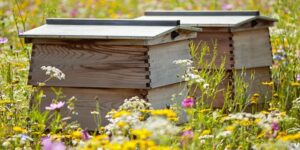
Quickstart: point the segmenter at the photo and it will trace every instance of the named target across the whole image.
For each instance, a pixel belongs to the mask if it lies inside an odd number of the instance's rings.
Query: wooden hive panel
[[[262,28],[264,29],[251,30],[247,30],[233,33],[234,58],[235,63],[234,67],[236,68],[234,69],[251,68],[260,67],[271,66],[272,64],[272,57],[270,41],[268,28]]]
[[[269,97],[271,93],[271,88],[266,86],[262,85],[262,82],[270,82],[271,80],[271,71],[269,67],[258,67],[260,68],[255,68],[247,69],[243,71],[241,70],[237,70],[236,72],[248,85],[248,91],[245,93],[250,97],[255,93],[263,94],[267,94],[265,96]],[[254,78],[250,78],[253,74]],[[241,76],[242,72],[244,72],[243,75],[242,74]]]
[[[149,47],[149,51],[148,53],[149,57],[149,61],[150,67],[149,67],[151,83],[150,82],[150,87],[153,88],[172,84],[177,83],[182,81],[181,77],[184,73],[186,69],[173,62],[174,60],[183,59],[191,59],[191,56],[189,52],[189,46],[188,46],[190,41],[186,40],[182,41],[152,46]]]
[[[195,44],[198,44],[200,42],[205,42],[208,44],[210,51],[209,53],[205,55],[205,61],[209,62],[207,63],[211,62],[211,61],[213,57],[213,52],[215,45],[216,47],[217,53],[215,63],[216,66],[219,67],[224,59],[225,59],[225,69],[232,69],[233,62],[232,57],[233,56],[232,51],[232,46],[231,48],[232,41],[232,37],[231,33],[227,32],[213,32],[209,31],[211,32],[198,32],[197,38],[194,41]],[[198,48],[200,48],[199,53],[201,53],[201,47]]]
[[[139,46],[123,46],[101,45],[93,43],[74,43],[70,44],[34,44],[31,64],[31,68],[29,84],[35,85],[39,82],[44,81],[47,77],[41,69],[41,66],[54,66],[62,70],[66,75],[66,80],[52,80],[46,83],[49,86],[74,87],[91,87],[95,88],[99,87],[110,88],[138,88],[145,89],[150,80],[145,77],[150,73],[145,69],[149,66],[147,62],[148,56],[146,55],[147,47]]]
[[[78,99],[75,103],[75,109],[78,113],[78,115],[72,115],[74,121],[78,121],[83,129],[87,128],[91,130],[97,128],[95,123],[94,118],[90,111],[96,110],[96,104],[97,102],[96,97],[97,97],[100,105],[100,109],[102,121],[101,125],[105,125],[109,122],[104,116],[112,109],[117,109],[124,101],[124,99],[129,98],[136,96],[143,97],[143,93],[139,90],[131,89],[101,89],[81,88],[63,88],[63,94],[67,97],[61,100],[66,100],[74,96]],[[43,111],[45,107],[50,105],[51,101],[55,96],[49,87],[43,87],[43,89],[47,95],[44,100],[42,100],[41,108]],[[61,111],[66,112],[66,107]],[[65,113],[64,116],[68,116]]]

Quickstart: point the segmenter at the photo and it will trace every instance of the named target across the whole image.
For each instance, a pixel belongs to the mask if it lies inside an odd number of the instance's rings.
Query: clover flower
[[[194,102],[195,103],[193,98],[191,97],[187,97],[189,98],[184,99],[181,104],[183,104],[181,105],[185,108],[190,108],[194,106]]]
[[[53,103],[49,105],[51,106],[46,106],[45,109],[48,110],[56,110],[62,108],[64,105],[66,103],[61,101],[57,103]]]
[[[50,77],[54,77],[60,80],[65,79],[65,74],[59,69],[55,67],[49,66],[42,66],[41,69],[45,71],[46,71],[46,75],[49,75]]]
[[[4,37],[5,38],[0,38],[0,44],[3,44],[8,42],[8,39]]]
[[[50,137],[48,136],[44,137],[43,137],[41,141],[42,149],[43,150],[66,150],[66,147],[64,143],[60,141],[52,141]]]

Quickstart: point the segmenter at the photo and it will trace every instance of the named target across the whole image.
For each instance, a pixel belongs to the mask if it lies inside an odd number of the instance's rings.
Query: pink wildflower
[[[45,109],[48,110],[54,110],[62,108],[64,105],[66,103],[61,101],[57,103],[53,103],[49,105],[51,106],[46,106]]]
[[[297,74],[296,77],[296,81],[300,81],[300,74]]]
[[[222,7],[223,10],[231,10],[233,7],[233,5],[229,4],[224,4]]]
[[[43,150],[66,150],[66,147],[64,143],[59,141],[52,141],[50,137],[48,136],[44,137],[43,137],[41,141],[42,149]]]
[[[189,108],[193,106],[194,104],[194,99],[191,97],[189,97],[185,99],[182,101],[182,106],[185,108]]]

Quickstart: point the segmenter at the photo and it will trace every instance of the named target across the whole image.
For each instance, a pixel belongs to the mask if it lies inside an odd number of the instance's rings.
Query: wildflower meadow
[[[191,150],[236,150],[244,150],[248,149],[259,150],[300,150],[300,21],[299,16],[300,0],[213,0],[209,1],[193,0],[72,0],[0,0],[0,149],[32,150],[36,149],[51,150],[82,150]],[[17,35],[28,30],[44,24],[46,18],[133,18],[143,15],[144,10],[258,10],[264,15],[278,19],[274,26],[270,28],[273,60],[271,68],[272,80],[263,82],[260,84],[270,89],[264,93],[256,93],[247,96],[246,92],[250,85],[238,80],[235,86],[235,96],[224,96],[224,105],[218,109],[206,102],[218,94],[217,86],[224,80],[225,74],[224,64],[218,69],[211,65],[215,62],[203,63],[203,58],[208,51],[206,44],[190,43],[191,60],[177,60],[172,63],[186,69],[185,74],[178,77],[184,79],[190,94],[185,96],[180,102],[162,109],[153,109],[152,105],[147,100],[137,96],[125,99],[122,105],[106,114],[100,114],[101,107],[97,105],[95,110],[89,110],[97,125],[96,129],[84,129],[76,121],[76,116],[80,115],[76,110],[76,101],[81,101],[75,97],[64,99],[63,89],[51,89],[56,94],[51,103],[41,111],[41,103],[47,96],[42,89],[50,80],[64,81],[69,76],[57,68],[49,65],[39,68],[49,77],[43,81],[39,81],[38,86],[27,85],[32,49],[32,45],[27,43]],[[103,119],[108,119],[108,124],[104,126],[100,125]],[[197,90],[202,94],[197,98],[192,94]],[[173,98],[183,95],[179,92],[172,94]],[[194,64],[201,66],[201,70],[195,69]],[[67,116],[62,114],[62,109],[67,110]],[[201,50],[201,55],[195,55],[197,50]],[[211,72],[212,68],[218,71]]]

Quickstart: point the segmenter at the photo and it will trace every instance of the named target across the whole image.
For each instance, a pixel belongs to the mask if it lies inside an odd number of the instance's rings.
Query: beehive
[[[184,28],[179,26],[180,21],[176,20],[170,21],[158,21],[112,20],[82,19],[47,19],[46,24],[34,29],[28,31],[20,35],[27,42],[32,44],[32,56],[30,64],[30,70],[28,83],[34,86],[38,83],[47,79],[45,72],[41,70],[41,66],[54,66],[66,74],[66,80],[50,80],[43,89],[46,91],[46,98],[42,104],[42,108],[50,104],[55,95],[51,92],[50,87],[62,88],[64,95],[68,98],[75,96],[78,100],[75,104],[76,111],[80,114],[74,118],[85,128],[93,129],[95,125],[91,111],[95,110],[96,104],[95,96],[99,99],[103,125],[107,123],[104,117],[107,112],[123,103],[123,99],[137,96],[149,100],[153,105],[154,108],[165,108],[170,102],[168,101],[173,93],[176,93],[183,88],[180,84],[182,80],[176,76],[184,73],[184,69],[173,63],[174,60],[181,59],[191,59],[188,48],[190,39],[195,38],[199,29],[193,28]]]
[[[196,27],[202,28],[203,30],[197,34],[197,38],[193,40],[196,44],[203,40],[210,45],[210,49],[213,49],[213,41],[217,41],[217,55],[215,63],[218,67],[221,63],[223,58],[226,58],[225,68],[227,73],[227,77],[224,81],[220,88],[225,88],[228,83],[234,85],[235,78],[232,70],[235,70],[239,76],[244,68],[245,76],[242,77],[247,84],[251,87],[247,94],[249,96],[254,93],[264,93],[267,89],[261,85],[261,82],[271,80],[270,67],[272,64],[272,55],[270,41],[269,30],[268,28],[273,25],[276,20],[268,17],[262,16],[261,17],[259,11],[147,11],[144,16],[136,18],[136,20],[148,20],[152,19],[159,20],[170,20],[177,19],[181,21],[181,26]],[[222,107],[224,100],[224,93],[220,93],[217,97],[217,99],[214,103],[214,107]],[[205,56],[206,60],[210,61],[213,55],[210,53]],[[254,80],[251,79],[251,74],[254,73]],[[233,95],[236,92],[232,91]]]

